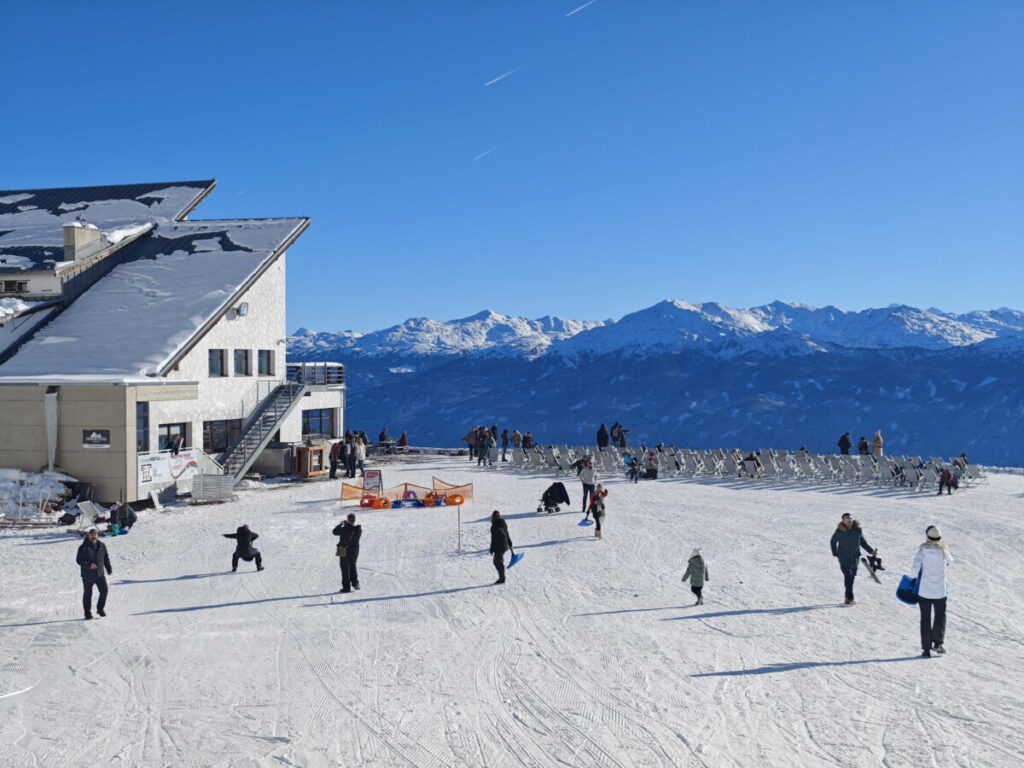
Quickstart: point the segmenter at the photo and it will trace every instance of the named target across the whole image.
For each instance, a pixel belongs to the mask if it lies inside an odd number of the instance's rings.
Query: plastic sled
[[[585,518],[579,522],[578,525],[581,526],[589,526],[593,524],[592,520],[588,518]]]
[[[524,556],[522,552],[517,554],[513,554],[509,563],[508,568],[510,568],[517,564]]]

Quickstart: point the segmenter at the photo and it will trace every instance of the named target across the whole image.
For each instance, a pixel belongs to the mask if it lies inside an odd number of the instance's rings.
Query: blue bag
[[[910,605],[914,605],[919,602],[918,595],[920,576],[920,571],[917,578],[912,578],[907,575],[903,575],[896,591],[896,595],[899,600]]]

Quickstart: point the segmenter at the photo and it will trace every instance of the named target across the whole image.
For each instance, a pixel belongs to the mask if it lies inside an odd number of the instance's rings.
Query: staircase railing
[[[223,455],[221,460],[224,474],[232,475],[237,481],[243,476],[269,441],[271,437],[280,427],[280,423],[291,411],[307,389],[307,384],[289,381],[278,385],[262,403],[242,431],[238,439]]]

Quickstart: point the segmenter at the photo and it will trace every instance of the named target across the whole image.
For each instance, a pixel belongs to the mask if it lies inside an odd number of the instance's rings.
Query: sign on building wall
[[[175,456],[167,452],[159,453],[140,454],[138,458],[139,464],[139,474],[138,481],[141,486],[147,484],[166,484],[186,478],[190,478],[198,473],[198,463],[196,457],[191,449],[183,448]]]
[[[83,448],[94,448],[109,449],[111,445],[110,442],[110,429],[87,429],[83,431]]]

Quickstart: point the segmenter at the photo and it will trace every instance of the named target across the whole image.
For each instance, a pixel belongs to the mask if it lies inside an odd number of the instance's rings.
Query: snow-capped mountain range
[[[542,441],[591,443],[598,424],[619,421],[631,427],[634,440],[700,447],[798,447],[829,451],[840,433],[890,432],[892,450],[941,455],[974,449],[978,461],[1018,464],[1015,438],[1024,424],[1024,312],[1007,308],[958,314],[899,305],[853,312],[780,302],[747,309],[667,300],[615,320],[581,321],[550,317],[533,320],[488,311],[446,322],[419,317],[373,333],[297,331],[289,342],[289,360],[334,360],[346,363],[349,388],[346,424],[374,433],[384,425],[391,431],[408,430],[415,444],[454,445],[470,426],[486,422],[532,430]]]
[[[941,349],[964,346],[1024,333],[1024,312],[1006,308],[955,315],[935,309],[923,310],[901,305],[851,312],[832,307],[817,308],[778,301],[768,305],[747,309],[734,309],[715,303],[695,305],[677,300],[667,300],[614,321],[578,321],[549,316],[533,320],[488,311],[446,322],[414,317],[397,326],[366,334],[347,331],[318,333],[302,327],[291,338],[290,356],[297,359],[327,359],[324,355],[340,354],[377,357],[393,354],[420,356],[446,356],[485,353],[502,356],[534,358],[546,353],[570,357],[610,354],[644,355],[654,351],[675,351],[700,348],[723,352],[741,347],[746,352],[763,344],[776,349],[781,339],[793,339],[792,349],[817,352],[833,345],[855,349],[889,349],[898,348]]]

